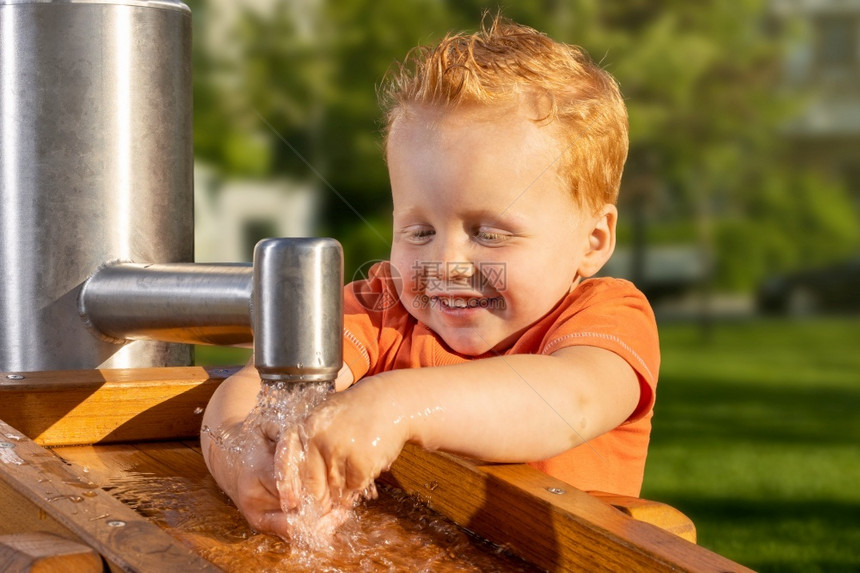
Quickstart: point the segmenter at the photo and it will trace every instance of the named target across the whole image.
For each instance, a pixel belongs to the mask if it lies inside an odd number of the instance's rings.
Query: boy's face
[[[396,119],[388,140],[388,161],[394,205],[394,237],[390,261],[404,279],[399,299],[409,312],[439,335],[454,352],[477,356],[491,350],[501,351],[511,346],[525,329],[552,309],[581,277],[594,272],[584,261],[595,244],[594,229],[599,217],[581,212],[555,170],[562,147],[548,127],[539,127],[516,110],[445,111],[433,108],[411,108],[408,115]],[[614,214],[610,224],[614,238]]]

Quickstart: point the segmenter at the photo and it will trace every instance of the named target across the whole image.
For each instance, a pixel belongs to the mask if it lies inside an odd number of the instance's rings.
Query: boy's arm
[[[368,378],[342,394],[332,397],[306,420],[302,441],[289,434],[281,442],[277,460],[286,476],[292,471],[292,490],[281,488],[282,499],[288,506],[296,502],[301,486],[325,503],[369,486],[371,480],[392,463],[407,440],[429,449],[438,449],[490,461],[509,462],[535,461],[552,457],[617,427],[629,417],[638,404],[640,391],[636,373],[626,361],[610,351],[585,345],[561,349],[551,355],[519,355],[501,356],[449,366],[390,371]],[[305,455],[297,451],[300,442],[308,449]]]
[[[551,355],[519,355],[503,356],[435,369],[410,370],[411,384],[417,394],[413,408],[425,403],[432,408],[434,400],[440,405],[439,416],[415,416],[410,440],[428,449],[439,449],[489,461],[506,462],[526,462],[550,458],[603,434],[620,425],[632,414],[638,403],[640,393],[637,375],[627,362],[609,350],[586,346],[575,346],[561,349]]]

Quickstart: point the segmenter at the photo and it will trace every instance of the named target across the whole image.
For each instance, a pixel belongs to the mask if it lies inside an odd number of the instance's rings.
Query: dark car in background
[[[763,282],[757,292],[757,305],[760,311],[769,314],[785,314],[799,316],[825,312],[860,312],[860,256],[847,261],[770,277]]]

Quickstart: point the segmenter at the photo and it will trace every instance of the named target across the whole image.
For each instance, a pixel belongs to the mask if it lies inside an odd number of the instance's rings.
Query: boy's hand
[[[213,474],[217,482],[232,500],[254,530],[284,537],[288,531],[286,518],[280,506],[279,497],[274,477],[274,457],[276,442],[272,433],[276,428],[254,427],[243,433],[242,423],[226,428],[217,439],[210,442],[209,458],[215,462],[212,467],[216,470]]]
[[[366,489],[372,491],[373,480],[396,459],[409,437],[409,416],[402,414],[398,403],[393,397],[391,381],[384,385],[379,377],[366,379],[348,390],[329,397],[300,425],[284,433],[279,442],[275,456],[278,489],[283,511],[290,511],[297,507],[306,493],[314,498],[325,512],[338,505],[350,505],[355,496]]]

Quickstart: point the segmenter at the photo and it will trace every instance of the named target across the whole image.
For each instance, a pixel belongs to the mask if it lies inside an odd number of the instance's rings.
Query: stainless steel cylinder
[[[167,264],[139,264],[126,263],[105,266],[89,279],[83,288],[80,299],[81,316],[90,323],[97,332],[115,340],[138,339],[221,345],[249,345],[253,340],[250,305],[253,285],[253,267],[248,263],[224,264],[181,263]]]
[[[334,380],[342,365],[343,300],[343,267],[341,246],[336,240],[324,238],[266,239],[257,244],[254,253],[254,265],[255,271],[252,304],[254,331],[255,364],[264,381],[313,382],[329,382]]]
[[[0,269],[0,371],[179,365],[190,362],[189,347],[146,341],[119,346],[95,336],[78,317],[77,300],[82,283],[106,261],[190,262],[193,258],[191,82],[191,13],[181,1],[89,0],[47,2],[43,0],[0,0]]]

